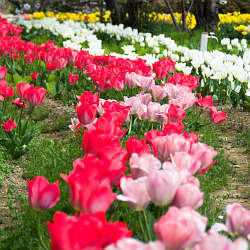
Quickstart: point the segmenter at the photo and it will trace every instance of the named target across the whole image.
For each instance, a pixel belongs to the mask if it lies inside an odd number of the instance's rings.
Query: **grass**
[[[247,153],[250,153],[250,129],[246,127],[247,128],[244,128],[242,132],[235,135],[235,137],[233,141],[233,146],[240,147],[238,146],[246,148]]]

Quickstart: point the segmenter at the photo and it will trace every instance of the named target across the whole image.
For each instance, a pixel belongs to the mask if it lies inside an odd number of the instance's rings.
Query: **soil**
[[[234,202],[240,203],[246,208],[250,209],[250,169],[249,171],[250,156],[246,149],[247,148],[235,147],[232,143],[235,139],[236,134],[242,132],[244,128],[250,128],[250,112],[243,111],[240,109],[232,109],[230,105],[217,105],[216,109],[227,113],[227,121],[219,125],[223,132],[220,137],[225,141],[222,146],[235,168],[236,175],[229,178],[229,189],[218,190],[214,194],[218,202],[218,206],[223,208],[228,204]],[[26,180],[23,179],[22,174],[22,166],[14,165],[14,171],[5,179],[3,187],[0,187],[0,225],[9,225],[12,223],[8,214],[8,208],[4,206],[8,200],[7,196],[8,186],[11,185],[15,185],[17,194],[27,194],[26,187]],[[42,106],[49,108],[49,116],[43,121],[51,124],[61,116],[66,114],[69,117],[76,117],[76,110],[74,106],[66,107],[61,101],[57,101],[47,98]],[[62,133],[66,133],[70,130],[65,129],[65,130],[58,132],[55,131],[42,134],[43,137],[47,137],[60,140]],[[9,165],[13,165],[11,161]],[[70,119],[69,122],[67,126],[70,124]]]
[[[233,145],[236,141],[236,135],[243,132],[243,130],[247,129],[250,131],[250,111],[244,111],[240,108],[234,109],[229,105],[216,105],[217,110],[225,112],[227,115],[227,121],[219,125],[222,130],[222,134],[220,135],[224,142],[222,146],[229,158],[236,172],[235,176],[229,177],[228,183],[229,189],[223,188],[225,189],[217,191],[214,195],[218,197],[218,206],[224,208],[228,204],[235,202],[239,203],[246,208],[250,210],[250,155],[244,147],[240,147]]]

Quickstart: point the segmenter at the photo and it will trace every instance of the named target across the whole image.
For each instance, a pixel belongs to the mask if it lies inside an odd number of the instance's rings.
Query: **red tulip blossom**
[[[53,71],[57,70],[57,67],[55,63],[51,61],[52,62],[48,62],[46,65],[48,70]]]
[[[23,83],[21,83],[17,84],[17,90],[18,96],[22,99],[26,98],[25,97],[25,91],[31,87],[31,85],[25,82]]]
[[[20,98],[16,98],[13,102],[13,99],[11,102],[12,104],[18,106],[16,107],[21,108],[25,109],[26,105],[25,104]]]
[[[68,79],[68,80],[70,84],[74,84],[78,81],[79,77],[79,75],[75,74],[77,75],[72,75],[74,74],[70,73]]]
[[[4,98],[9,98],[15,95],[15,94],[12,87],[11,86],[9,87],[7,86],[7,82],[4,80],[0,80],[0,100],[2,100],[3,102]]]
[[[211,95],[208,95],[203,98],[200,93],[197,93],[199,97],[199,98],[196,102],[195,104],[198,106],[206,108],[210,108],[213,104],[213,99]]]
[[[54,219],[53,223],[47,221],[47,224],[51,239],[51,250],[63,250],[61,249],[73,250],[90,249],[97,250],[104,249],[108,245],[112,243],[116,243],[120,239],[131,236],[132,232],[128,230],[126,224],[122,222],[116,222],[114,223],[106,221],[105,214],[101,212],[93,214],[81,214],[79,218],[71,216],[69,216],[62,212],[55,212]]]
[[[27,184],[29,197],[29,201],[30,205],[34,210],[39,211],[45,210],[54,206],[55,206],[59,199],[60,194],[59,185],[59,181],[55,182],[57,183],[49,184],[49,183],[45,177],[41,176],[36,176],[31,182],[28,178],[27,180]]]
[[[93,94],[92,92],[88,91],[84,91],[80,97],[78,95],[77,97],[78,101],[82,103],[82,104],[86,104],[98,106],[99,104],[99,98],[98,93]]]
[[[11,120],[8,120],[4,123],[0,125],[4,128],[5,132],[11,132],[11,129],[15,130],[17,126],[17,124]]]
[[[40,73],[37,72],[33,73],[30,75],[32,79],[32,80],[36,81],[39,74]]]
[[[185,86],[191,89],[192,90],[197,88],[198,87],[199,77],[195,77],[192,75],[186,75],[183,73],[177,73],[175,72],[173,76],[174,77],[169,77],[167,80],[168,83],[175,84],[180,84],[181,86]]]
[[[173,72],[175,68],[175,62],[171,60],[172,59],[166,57],[158,61],[153,64],[153,70],[155,71],[157,78],[163,80],[168,74]]]
[[[112,193],[112,188],[111,190],[110,181],[106,178],[102,178],[98,172],[95,176],[88,168],[86,169],[82,168],[82,164],[77,164],[74,169],[70,172],[69,176],[62,174],[61,173],[61,177],[68,183],[70,191],[70,197],[71,203],[75,210],[80,211],[84,213],[106,212],[110,206],[112,202],[116,199],[116,194]]]
[[[149,154],[151,153],[151,149],[149,145],[147,144],[146,143],[145,139],[140,140],[135,137],[130,137],[130,138],[126,143],[126,147],[128,151],[129,155],[129,157],[134,153],[140,154],[149,153]]]
[[[25,89],[24,95],[27,100],[30,104],[34,106],[39,105],[41,104],[47,92],[48,91],[41,87],[36,87],[35,89],[33,85],[30,85],[30,89],[29,87],[26,91]]]
[[[1,66],[0,64],[0,80],[5,78],[7,74],[6,66],[2,67]]]
[[[169,107],[167,115],[169,122],[182,122],[180,121],[184,120],[185,116],[185,110],[182,108],[176,105],[170,104],[170,107]]]
[[[210,107],[210,117],[211,121],[215,123],[216,124],[220,123],[226,120],[227,114],[223,112],[219,111],[216,111],[218,110],[214,107]]]
[[[97,107],[93,105],[85,104],[78,103],[77,108],[77,115],[80,122],[85,125],[93,122],[96,117],[97,113]]]

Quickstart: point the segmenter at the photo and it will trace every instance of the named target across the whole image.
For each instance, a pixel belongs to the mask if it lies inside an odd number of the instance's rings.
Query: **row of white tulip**
[[[219,83],[225,79],[229,81],[233,90],[239,93],[242,87],[240,83],[247,84],[245,95],[250,97],[250,50],[247,46],[247,42],[243,40],[241,42],[234,40],[230,44],[242,48],[242,56],[229,54],[215,50],[211,52],[204,52],[177,45],[174,40],[162,34],[155,36],[150,33],[142,33],[137,30],[129,27],[125,28],[122,24],[117,25],[98,23],[90,23],[67,21],[59,22],[52,18],[47,18],[40,20],[24,20],[21,16],[17,23],[24,25],[28,30],[34,27],[38,29],[41,28],[47,29],[57,35],[61,35],[64,39],[69,39],[64,42],[64,46],[80,50],[82,45],[87,40],[90,53],[96,55],[101,55],[105,52],[102,48],[102,41],[98,40],[95,33],[102,32],[114,37],[118,40],[125,39],[131,44],[122,47],[124,54],[111,53],[118,57],[127,57],[133,59],[140,57],[146,60],[148,64],[152,64],[163,56],[167,56],[176,61],[176,69],[186,74],[195,73],[203,77],[202,84],[205,85],[208,80],[212,79]],[[146,46],[154,50],[154,54],[146,54],[143,56],[138,56],[135,52],[135,44],[142,46]],[[224,39],[223,44],[228,44],[230,40]]]

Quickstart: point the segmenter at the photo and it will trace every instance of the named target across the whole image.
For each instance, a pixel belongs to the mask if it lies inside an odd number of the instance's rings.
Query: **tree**
[[[193,9],[194,13],[197,23],[197,28],[203,28],[211,30],[215,30],[217,28],[217,24],[219,20],[218,13],[217,14],[216,0],[194,0],[194,7]]]

